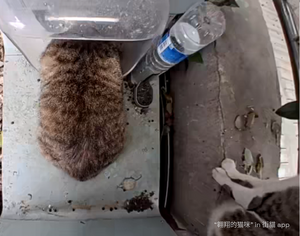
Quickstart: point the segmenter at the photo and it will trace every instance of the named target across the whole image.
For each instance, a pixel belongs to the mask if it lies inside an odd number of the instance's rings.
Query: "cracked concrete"
[[[222,80],[222,76],[220,72],[220,68],[219,59],[218,53],[216,48],[216,44],[215,42],[214,48],[216,60],[217,66],[217,72],[219,84],[219,88],[218,99],[219,106],[220,124],[220,132],[221,132],[220,136],[220,140],[222,149],[222,155],[224,160],[226,157],[225,141],[224,136],[224,126],[225,128],[224,121],[224,115],[221,96],[222,91],[221,88]]]
[[[171,81],[171,89],[174,100],[174,129],[173,146],[174,150],[173,161],[173,179],[171,199],[171,213],[188,229],[196,235],[206,235],[206,227],[210,213],[223,193],[211,176],[212,169],[219,165],[224,156],[235,159],[241,171],[243,149],[247,146],[253,153],[254,157],[259,154],[263,156],[265,164],[263,174],[264,178],[277,176],[280,149],[277,145],[270,129],[271,120],[276,120],[280,125],[281,119],[274,114],[273,109],[277,109],[280,105],[279,88],[274,57],[267,29],[264,21],[259,3],[255,0],[235,10],[228,7],[223,8],[227,23],[226,33],[217,41],[216,48],[211,44],[202,51],[204,65],[191,62],[187,71],[184,70],[184,64],[179,64],[170,71]],[[235,116],[247,113],[247,106],[254,106],[255,110],[259,116],[250,130],[240,132],[234,128]]]

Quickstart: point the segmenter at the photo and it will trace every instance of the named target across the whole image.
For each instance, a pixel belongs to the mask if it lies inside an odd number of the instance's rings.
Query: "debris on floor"
[[[129,213],[133,211],[142,212],[149,209],[153,210],[153,206],[152,208],[153,203],[150,199],[154,194],[154,192],[147,193],[146,189],[144,192],[143,192],[139,195],[129,200],[126,200],[124,204],[124,209]]]
[[[173,99],[171,95],[166,93],[166,91],[164,90],[162,90],[162,93],[165,100],[165,113],[164,111],[165,117],[165,124],[169,127],[173,126],[173,122],[174,118],[173,113]]]
[[[253,112],[249,112],[247,115],[246,122],[245,126],[250,129],[251,128],[252,128],[255,122],[256,114]]]
[[[144,107],[149,107],[153,100],[153,91],[152,87],[149,82],[150,81],[144,81],[140,83],[139,83],[135,89],[135,95],[134,95],[136,100],[136,104],[139,106]]]
[[[238,115],[235,119],[235,128],[240,131],[245,130],[245,119],[244,115]]]
[[[243,159],[244,169],[247,175],[250,175],[252,172],[254,164],[254,162],[253,158],[252,153],[249,149],[245,148],[244,151],[244,157]]]
[[[127,94],[128,98],[128,102],[131,102],[134,107],[135,111],[139,114],[142,115],[142,114],[146,114],[148,110],[148,107],[143,107],[137,106],[135,99],[135,94],[134,94],[136,90],[136,84],[133,84],[130,79],[131,78],[125,78],[124,81],[124,94]]]
[[[124,190],[122,191],[128,191],[133,190],[136,186],[138,180],[142,178],[142,175],[138,176],[140,177],[135,178],[131,176],[131,177],[124,178],[122,182],[122,183],[119,184],[117,188],[120,188]]]
[[[254,169],[255,171],[258,175],[260,179],[263,179],[263,171],[264,165],[263,156],[262,158],[261,154],[258,154],[256,162],[255,169]]]
[[[72,210],[74,211],[78,209],[79,210],[91,210],[92,208],[92,206],[90,205],[76,205],[72,204]]]
[[[133,190],[136,186],[136,181],[133,179],[127,179],[123,181],[122,186],[122,187],[124,191],[128,191]]]
[[[25,201],[21,201],[21,203],[20,208],[23,214],[26,214],[30,209],[30,205],[26,204]]]
[[[281,127],[276,121],[272,120],[271,123],[271,131],[275,139],[277,147],[278,146],[280,146],[280,139]]]
[[[254,107],[250,106],[248,106],[248,110],[250,110],[245,114],[236,116],[234,123],[237,130],[242,131],[247,129],[251,129],[254,125],[255,123],[255,119],[259,117],[257,113],[255,112]]]
[[[263,177],[263,173],[264,163],[263,156],[262,158],[261,154],[258,154],[256,158],[256,162],[254,162],[253,154],[252,153],[250,149],[246,148],[244,150],[243,158],[243,162],[244,170],[247,175],[249,175],[252,173],[253,169],[254,171],[258,176],[258,178],[262,179]]]

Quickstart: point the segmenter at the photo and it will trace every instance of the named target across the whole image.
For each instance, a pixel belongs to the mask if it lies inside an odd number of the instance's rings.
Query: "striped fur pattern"
[[[213,178],[222,186],[226,186],[231,189],[234,200],[224,203],[216,208],[211,215],[208,230],[208,236],[231,236],[235,235],[252,236],[299,236],[299,176],[283,180],[261,180],[248,175],[244,175],[237,171],[233,160],[229,159],[225,159],[222,163],[222,168],[217,168],[213,170]],[[249,188],[239,184],[235,181],[248,182]]]
[[[40,99],[40,125],[38,139],[43,156],[72,177],[80,181],[85,181],[94,177],[104,168],[114,161],[124,146],[125,116],[123,108],[123,84],[120,62],[120,44],[106,42],[53,40],[48,46],[41,58],[41,77],[42,87]]]

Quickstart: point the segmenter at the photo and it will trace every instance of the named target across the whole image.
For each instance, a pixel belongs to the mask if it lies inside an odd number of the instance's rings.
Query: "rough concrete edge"
[[[287,45],[282,28],[276,9],[272,0],[259,0],[263,14],[269,33],[275,59],[280,89],[281,103],[283,105],[289,102],[296,100],[295,88],[291,64]],[[278,173],[279,178],[285,178],[297,175],[298,169],[298,122],[286,119],[282,119],[281,130],[281,142],[280,146],[281,150],[280,157],[281,164]]]

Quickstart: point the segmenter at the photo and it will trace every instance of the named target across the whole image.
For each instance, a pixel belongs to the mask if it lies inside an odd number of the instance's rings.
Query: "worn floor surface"
[[[280,149],[270,128],[273,120],[280,124],[280,119],[274,112],[280,105],[279,88],[273,53],[267,29],[260,8],[258,1],[248,1],[248,3],[234,9],[227,7],[223,8],[227,22],[227,28],[225,33],[217,42],[216,47],[210,45],[201,52],[205,64],[190,63],[188,70],[186,71],[183,63],[178,65],[171,70],[171,89],[174,100],[174,154],[173,158],[174,166],[171,206],[171,211],[175,218],[196,235],[206,235],[206,228],[209,214],[215,205],[220,194],[218,186],[211,176],[212,169],[220,164],[221,160],[226,157],[236,160],[241,171],[242,154],[245,147],[250,148],[255,158],[259,153],[263,156],[265,166],[263,172],[263,178],[276,177],[279,164],[279,158]],[[252,128],[244,131],[235,130],[234,123],[235,117],[248,112],[247,106],[253,106],[258,115]]]

